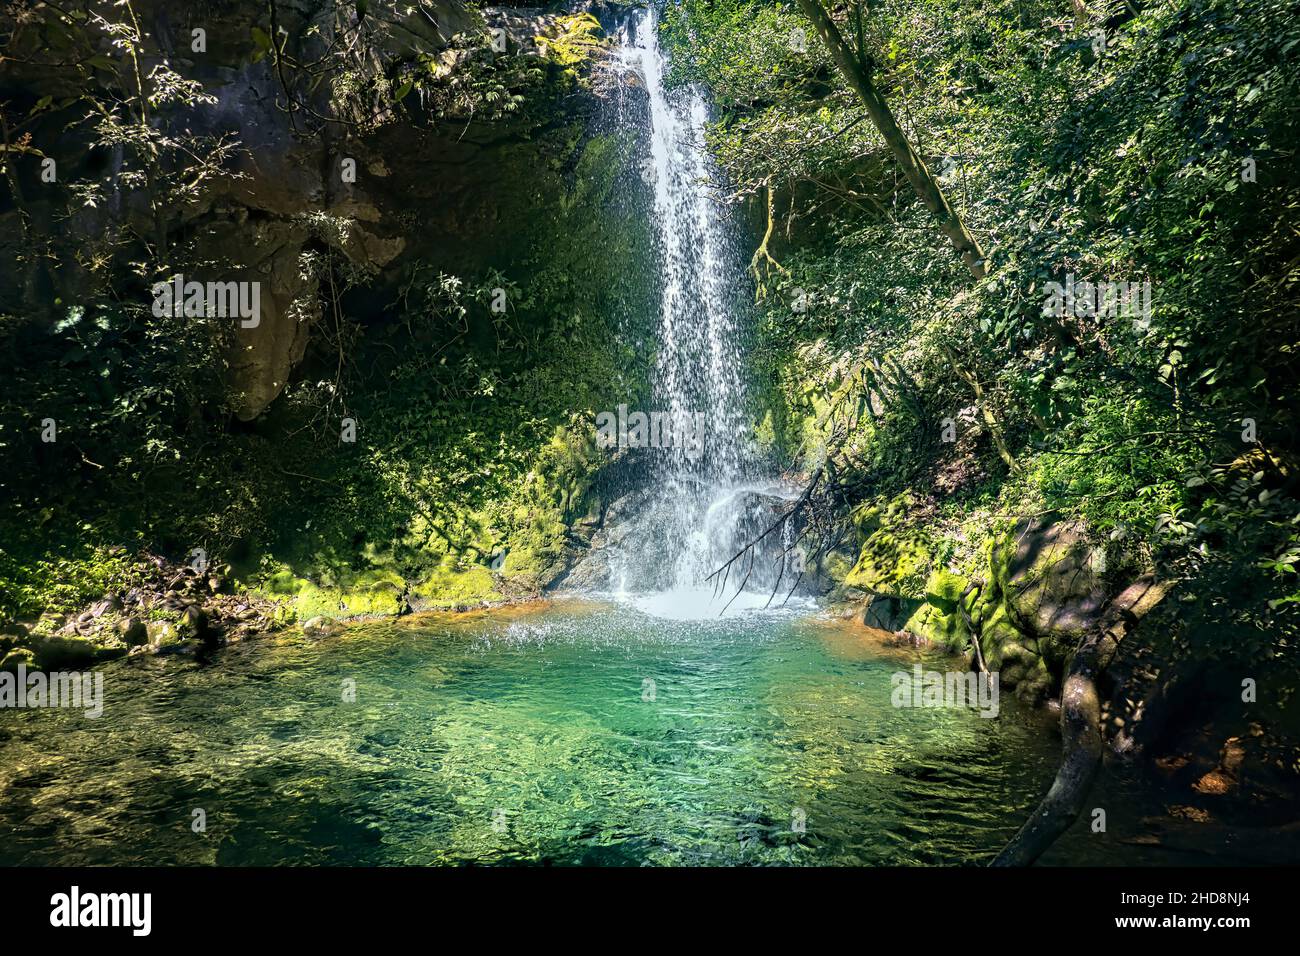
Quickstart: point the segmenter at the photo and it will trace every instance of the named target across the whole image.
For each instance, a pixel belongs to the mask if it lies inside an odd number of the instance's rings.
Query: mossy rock
[[[488,568],[478,565],[459,568],[450,559],[433,570],[425,579],[412,588],[413,600],[422,607],[441,608],[470,607],[503,600],[503,596],[492,573]]]
[[[992,670],[1000,670],[1004,659],[1019,653],[1008,654],[1008,648],[1028,649],[1033,646],[1033,641],[1018,628],[1011,618],[1004,604],[998,603],[991,606],[986,605],[979,626],[981,637],[981,647],[986,664]],[[1037,656],[1036,648],[1032,653]]]
[[[0,662],[0,671],[16,672],[19,665],[23,665],[29,670],[36,669],[36,656],[30,648],[15,648],[6,652]]]
[[[127,653],[126,645],[117,640],[102,643],[78,636],[53,635],[33,638],[30,647],[40,668],[44,670],[74,669],[123,656]]]
[[[1038,638],[1039,651],[1052,669],[1059,669],[1078,642],[1099,619],[1108,598],[1096,565],[1095,550],[1088,541],[1083,526],[1074,522],[1048,523],[1034,521],[1022,523],[997,545],[991,556],[992,571],[1012,619],[1020,629]]]
[[[284,569],[271,576],[260,589],[267,597],[288,597],[292,599],[282,604],[281,623],[290,623],[294,620],[309,620],[316,617],[345,618],[353,617],[396,616],[405,610],[406,581],[391,569],[373,569],[339,578],[334,585],[317,584]]]
[[[297,577],[289,569],[282,569],[269,577],[258,590],[270,595],[287,596],[296,595],[303,585],[308,583],[305,579]]]
[[[969,642],[970,636],[961,612],[961,596],[969,582],[961,576],[945,569],[939,569],[931,574],[926,583],[924,601],[903,625],[903,629],[921,637],[953,653],[961,652]]]
[[[67,621],[67,615],[60,613],[47,612],[42,614],[30,631],[30,635],[34,637],[50,636],[64,626]]]
[[[522,534],[513,536],[501,562],[499,572],[503,583],[508,589],[516,592],[533,593],[539,592],[551,583],[563,569],[564,538],[566,529],[564,523],[546,518],[533,518]]]
[[[316,637],[328,637],[339,633],[343,630],[343,626],[331,618],[324,616],[318,616],[307,620],[302,626],[303,632],[309,636]]]
[[[390,569],[374,569],[363,572],[352,579],[342,588],[340,613],[344,616],[394,616],[404,611],[405,603],[403,597],[407,588],[406,582],[402,576]]]
[[[1037,704],[1049,695],[1056,683],[1055,677],[1048,669],[1042,658],[1035,654],[1024,659],[1004,664],[1000,671],[1000,680],[1004,686],[1013,687],[1016,697],[1030,704]]]
[[[179,651],[185,644],[186,638],[181,632],[182,625],[177,621],[168,619],[157,619],[147,622],[147,629],[148,645],[157,653],[171,653]]]
[[[129,647],[137,646],[148,642],[148,631],[146,623],[138,618],[126,617],[119,620],[116,626],[123,642]]]
[[[875,592],[910,594],[929,563],[931,549],[917,525],[910,522],[908,515],[910,500],[905,494],[888,502],[861,509],[854,516],[854,522],[864,539],[856,562],[843,578],[844,585]]]
[[[867,596],[859,622],[866,626],[889,631],[895,631],[905,627],[905,623],[925,603],[917,599],[875,594]]]
[[[820,565],[821,574],[831,582],[845,582],[856,563],[839,551],[832,551],[821,558]]]

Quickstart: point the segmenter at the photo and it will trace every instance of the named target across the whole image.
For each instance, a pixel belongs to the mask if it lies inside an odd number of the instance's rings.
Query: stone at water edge
[[[189,605],[182,614],[182,623],[190,630],[193,635],[201,638],[206,636],[209,631],[207,614],[197,605]]]
[[[992,552],[992,570],[1012,620],[1020,629],[1038,638],[1037,652],[1051,665],[1062,666],[1066,656],[1101,615],[1107,603],[1107,594],[1100,574],[1095,570],[1094,550],[1079,522],[1023,522]]]
[[[176,648],[184,641],[171,621],[151,621],[146,625],[147,645],[157,653],[162,653]]]
[[[37,669],[35,654],[28,648],[16,648],[7,652],[0,661],[0,671],[16,672],[21,664],[29,672]]]
[[[342,626],[338,622],[331,618],[323,616],[316,616],[304,623],[302,627],[304,633],[309,636],[316,637],[332,636],[342,630]]]
[[[128,617],[120,619],[117,626],[123,640],[128,647],[134,647],[148,643],[149,639],[148,629],[145,622],[137,618]]]

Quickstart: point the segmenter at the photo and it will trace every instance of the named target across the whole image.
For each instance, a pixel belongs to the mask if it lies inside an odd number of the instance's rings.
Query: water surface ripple
[[[363,624],[322,640],[290,632],[219,651],[210,662],[146,658],[107,665],[103,717],[53,710],[0,712],[0,864],[788,864],[843,865],[975,863],[985,860],[1013,833],[1054,772],[1059,745],[1045,714],[1020,708],[1004,693],[1000,717],[986,720],[972,710],[894,708],[889,677],[921,658],[881,647],[861,629],[786,612],[693,622],[656,618],[626,606],[565,601],[555,607]],[[1057,862],[1134,862],[1133,850],[1077,827],[1054,853]],[[195,808],[206,812],[206,833],[190,829]],[[355,681],[356,703],[343,699]]]

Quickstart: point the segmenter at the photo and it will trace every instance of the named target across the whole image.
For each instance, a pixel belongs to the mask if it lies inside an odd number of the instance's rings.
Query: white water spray
[[[764,604],[769,596],[756,585],[768,576],[760,570],[751,588],[732,599],[746,569],[740,568],[724,591],[705,579],[749,540],[783,490],[771,482],[754,481],[747,436],[746,395],[737,307],[743,276],[724,209],[709,194],[720,177],[703,142],[709,113],[702,93],[693,87],[669,92],[664,85],[665,62],[658,43],[658,14],[653,8],[638,13],[618,54],[619,65],[644,85],[646,105],[634,120],[645,148],[638,165],[653,194],[653,214],[660,285],[659,348],[653,383],[655,408],[679,414],[705,413],[707,424],[704,454],[697,459],[672,448],[656,451],[653,495],[611,558],[612,584],[647,609],[682,617],[715,616],[730,599],[735,610]]]

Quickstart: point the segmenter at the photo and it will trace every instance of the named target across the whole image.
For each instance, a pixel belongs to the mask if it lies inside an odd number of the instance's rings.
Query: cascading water
[[[654,408],[682,421],[702,415],[704,441],[697,454],[681,446],[656,449],[651,458],[654,490],[610,557],[611,585],[649,608],[684,616],[716,615],[730,599],[735,610],[764,603],[769,595],[756,587],[770,578],[770,567],[749,573],[755,588],[735,596],[740,573],[725,591],[707,577],[748,541],[784,490],[776,483],[759,481],[745,438],[748,432],[738,304],[744,283],[729,224],[709,190],[719,177],[703,142],[708,112],[702,92],[692,87],[670,92],[664,86],[665,62],[658,43],[658,17],[654,7],[639,12],[626,29],[617,58],[618,68],[643,84],[646,102],[622,108],[620,121],[633,129],[644,151],[638,166],[653,195],[653,214],[660,288],[659,345],[653,377]]]

